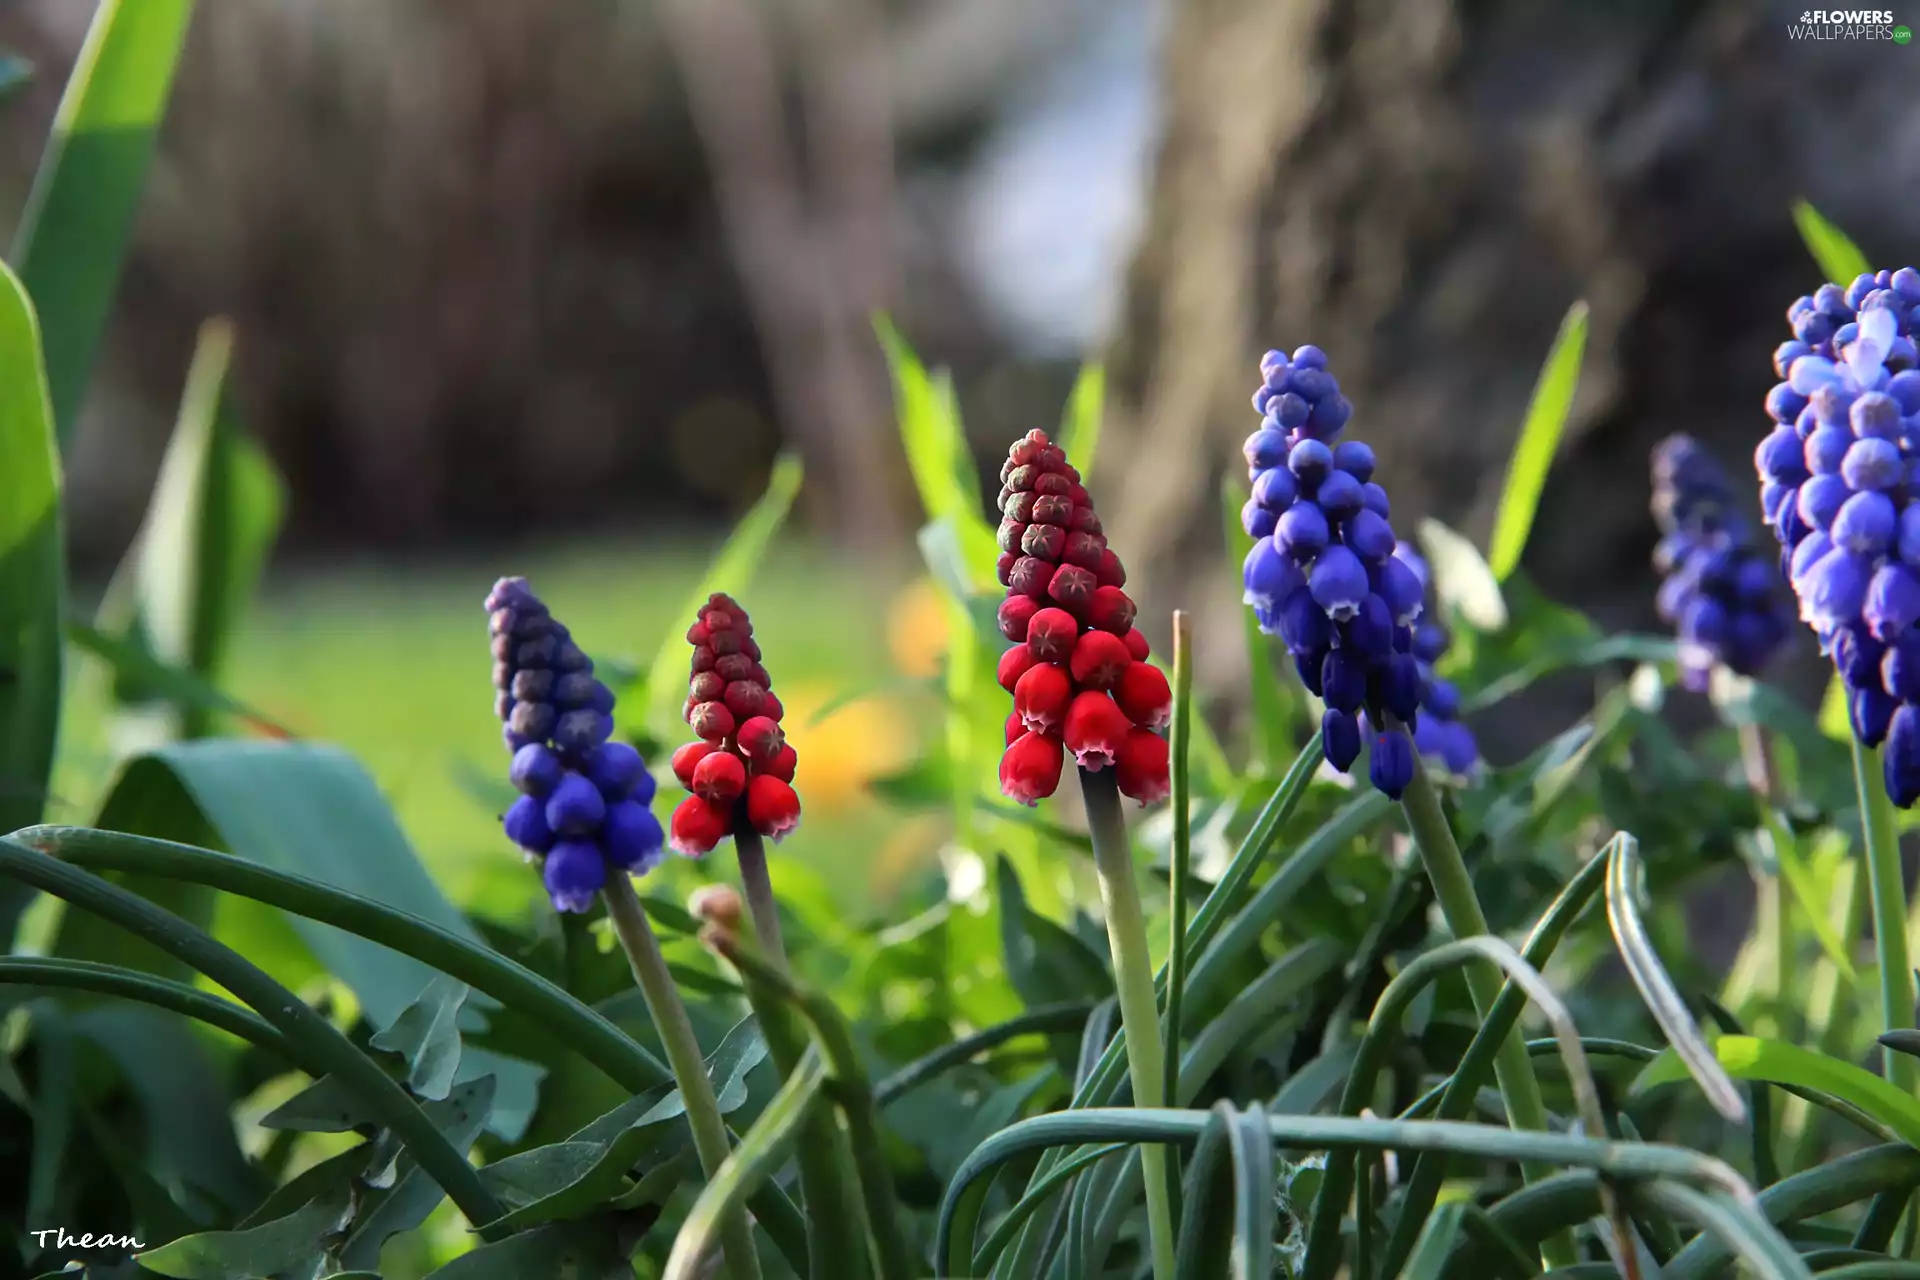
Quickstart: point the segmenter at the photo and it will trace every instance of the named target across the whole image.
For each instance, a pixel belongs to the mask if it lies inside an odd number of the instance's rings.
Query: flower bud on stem
[[[644,999],[678,1085],[697,1152],[706,1178],[713,1179],[731,1152],[728,1135],[691,1022],[627,873],[615,867],[608,872],[604,893],[615,930]],[[760,1280],[761,1272],[749,1221],[743,1209],[731,1209],[721,1235],[727,1274],[735,1280]]]

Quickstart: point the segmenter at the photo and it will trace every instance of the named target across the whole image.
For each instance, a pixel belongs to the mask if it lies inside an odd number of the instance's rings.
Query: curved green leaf
[[[1920,1102],[1878,1076],[1858,1066],[1799,1046],[1750,1036],[1722,1036],[1710,1048],[1717,1065],[1731,1077],[1807,1089],[1832,1096],[1862,1112],[1908,1143],[1920,1148]],[[1678,1081],[1688,1075],[1688,1067],[1671,1048],[1644,1069],[1633,1085],[1635,1093]]]
[[[1827,280],[1845,287],[1861,274],[1871,273],[1872,268],[1866,256],[1840,228],[1826,218],[1807,200],[1799,199],[1792,206],[1793,219],[1805,245]]]
[[[193,8],[192,0],[101,0],[62,97],[53,130],[26,203],[11,257],[42,315],[54,416],[63,445],[70,438],[97,342],[110,311],[126,247]]]
[[[798,455],[783,452],[775,461],[762,495],[734,527],[682,608],[676,612],[646,674],[646,689],[640,704],[643,714],[642,728],[655,733],[670,733],[674,711],[683,697],[688,653],[684,631],[713,592],[723,590],[738,593],[746,589],[791,510],[804,477],[804,467]]]
[[[351,1215],[347,1194],[337,1191],[282,1218],[245,1230],[209,1232],[188,1236],[137,1255],[140,1266],[150,1272],[183,1280],[255,1280],[259,1277],[282,1275],[304,1265],[310,1271],[321,1258],[325,1243],[345,1226]]]
[[[1495,578],[1504,581],[1519,565],[1554,456],[1571,409],[1577,386],[1588,330],[1588,307],[1584,301],[1576,301],[1567,312],[1540,374],[1511,458],[1487,558]]]
[[[305,876],[408,912],[479,946],[482,940],[465,917],[445,898],[415,854],[377,786],[356,761],[338,748],[318,743],[220,739],[170,743],[128,762],[98,820],[103,828],[195,844],[223,846],[242,859]],[[352,988],[368,1021],[377,1029],[390,1028],[439,975],[427,964],[336,928],[295,915],[291,927],[325,968]],[[543,1068],[471,1047],[463,1054],[456,1082],[495,1075],[499,1088],[490,1125],[504,1139],[515,1140],[530,1121]],[[96,921],[71,913],[62,921],[54,954],[166,971],[145,946]],[[125,880],[129,887],[189,920],[204,924],[212,915],[213,890],[179,881],[144,876]],[[484,1027],[478,1010],[495,1006],[489,998],[470,999],[464,1029]]]
[[[1091,473],[1095,464],[1102,423],[1106,378],[1104,365],[1091,361],[1081,365],[1063,411],[1057,442],[1068,458],[1083,475]]]

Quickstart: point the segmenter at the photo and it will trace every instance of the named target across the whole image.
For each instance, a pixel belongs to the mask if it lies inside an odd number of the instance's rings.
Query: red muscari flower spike
[[[1150,648],[1134,624],[1137,608],[1124,590],[1126,570],[1108,543],[1080,475],[1046,434],[1035,430],[1012,445],[1002,473],[999,577],[1009,591],[997,614],[1001,632],[1014,644],[998,662],[998,680],[1014,697],[1000,773],[1004,793],[1027,805],[1055,792],[1068,751],[1082,769],[1115,768],[1122,793],[1146,805],[1166,796],[1169,785],[1166,743],[1154,734],[1171,718],[1166,678],[1146,662]]]
[[[779,725],[785,710],[775,694],[747,613],[733,598],[717,592],[702,606],[686,637],[693,647],[688,696],[682,715],[700,740],[681,746],[673,756],[673,772],[692,794],[673,812],[670,845],[687,856],[702,856],[734,832],[736,821],[744,820],[765,837],[779,841],[800,822],[800,802],[791,785],[799,758]]]

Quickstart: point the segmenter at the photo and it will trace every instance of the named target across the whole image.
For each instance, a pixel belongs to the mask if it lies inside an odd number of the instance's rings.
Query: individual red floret
[[[747,786],[747,773],[745,765],[740,758],[727,751],[715,751],[701,760],[694,772],[690,790],[717,805],[731,804]]]
[[[797,768],[797,751],[790,745],[784,745],[768,764],[750,764],[750,772],[754,774],[768,774],[789,783],[793,782]]]
[[[1001,655],[997,668],[997,679],[1002,688],[1011,693],[1020,677],[1038,661],[1025,642],[1009,648]]]
[[[726,707],[738,723],[743,723],[761,715],[764,711],[766,700],[770,695],[764,687],[750,680],[738,680],[726,685],[724,700]]]
[[[1098,536],[1084,532],[1075,532],[1068,535],[1061,558],[1064,563],[1077,565],[1092,572],[1097,570],[1107,549],[1103,539]]]
[[[1042,664],[1033,667],[1017,681],[1014,693],[1014,710],[1029,731],[1059,734],[1074,694],[1072,683],[1066,671],[1057,666]]]
[[[786,744],[785,734],[777,722],[764,716],[757,716],[746,721],[739,727],[736,740],[742,753],[752,762],[771,762]]]
[[[1084,616],[1086,621],[1097,629],[1122,636],[1132,629],[1136,613],[1135,603],[1117,586],[1100,586],[1091,593]]]
[[[1083,618],[1098,585],[1094,575],[1088,570],[1076,565],[1063,564],[1054,570],[1047,589],[1050,598],[1077,618]]]
[[[1038,603],[1047,600],[1049,585],[1056,568],[1052,562],[1023,554],[1015,563],[1009,573],[1009,590],[1016,594],[1031,597]]]
[[[697,795],[690,795],[675,808],[670,820],[669,846],[683,856],[698,857],[710,852],[731,830],[731,806],[717,805]]]
[[[1123,794],[1137,801],[1143,806],[1165,799],[1170,792],[1169,747],[1165,739],[1150,731],[1136,727],[1131,730],[1122,743],[1115,769],[1117,786]]]
[[[1119,588],[1124,586],[1126,579],[1125,570],[1118,557],[1109,547],[1103,550],[1098,564],[1093,567],[1099,586]]]
[[[1016,711],[1009,714],[1004,725],[1004,745],[1010,746],[1028,731],[1020,714]]]
[[[1077,694],[1067,710],[1063,733],[1065,745],[1081,768],[1096,771],[1111,766],[1117,758],[1122,742],[1133,727],[1127,717],[1106,693],[1089,690]]]
[[[1014,552],[1005,552],[999,558],[997,564],[997,577],[1002,586],[1009,585],[1011,578],[1011,570],[1020,557]]]
[[[710,631],[704,622],[697,622],[691,626],[686,634],[686,638],[689,644],[698,647],[705,646],[710,640]]]
[[[769,691],[764,701],[762,713],[762,717],[778,722],[783,718],[784,708],[779,698]]]
[[[799,797],[789,784],[772,775],[759,775],[750,780],[747,790],[747,817],[757,831],[778,843],[797,826],[801,815]]]
[[[1116,704],[1135,724],[1151,730],[1164,729],[1171,720],[1172,698],[1170,686],[1165,674],[1149,663],[1135,662],[1125,669],[1113,691]]]
[[[1125,641],[1109,632],[1095,630],[1080,637],[1072,652],[1069,668],[1075,682],[1083,688],[1102,690],[1111,689],[1134,662]]]
[[[699,764],[710,754],[719,749],[715,744],[702,740],[686,744],[675,751],[671,759],[671,767],[682,786],[691,789],[695,772]]]
[[[1072,614],[1061,608],[1042,608],[1032,616],[1028,624],[1026,646],[1038,661],[1058,663],[1066,661],[1074,649],[1079,632],[1079,623]]]
[[[1135,627],[1128,630],[1126,634],[1122,637],[1131,655],[1136,661],[1145,662],[1150,655],[1150,647],[1147,640],[1141,632]]]
[[[997,618],[1002,634],[1008,639],[1017,643],[1026,641],[1029,621],[1041,606],[1030,596],[1021,593],[1008,596],[998,608]]]
[[[695,706],[688,717],[688,722],[698,736],[708,741],[717,743],[723,741],[734,732],[736,725],[733,715],[722,702],[709,701]]]
[[[689,687],[689,696],[695,704],[723,699],[728,684],[717,672],[710,670],[696,673],[691,677]]]
[[[1029,731],[1008,747],[1001,758],[999,772],[1003,794],[1016,802],[1030,806],[1036,805],[1039,799],[1052,795],[1058,787],[1064,763],[1064,753],[1060,741]]]

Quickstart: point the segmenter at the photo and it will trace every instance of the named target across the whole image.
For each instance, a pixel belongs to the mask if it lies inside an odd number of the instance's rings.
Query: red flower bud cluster
[[[774,693],[746,612],[726,594],[716,593],[710,597],[686,636],[693,648],[689,692],[682,714],[698,738],[674,752],[671,768],[690,794],[674,811],[670,825],[670,847],[686,856],[703,856],[744,822],[764,836],[779,842],[798,825],[801,804],[792,786],[798,759],[779,725],[784,709]]]
[[[1159,734],[1171,717],[1171,692],[1165,675],[1148,662],[1148,643],[1134,625],[1135,604],[1124,591],[1125,570],[1107,543],[1080,475],[1045,433],[1036,429],[1012,446],[1002,472],[999,578],[1009,591],[997,614],[1002,633],[1015,644],[999,660],[998,680],[1014,697],[1000,770],[1003,793],[1028,806],[1057,790],[1067,752],[1087,771],[1114,768],[1119,790],[1144,805],[1164,798],[1170,789],[1168,745]]]

